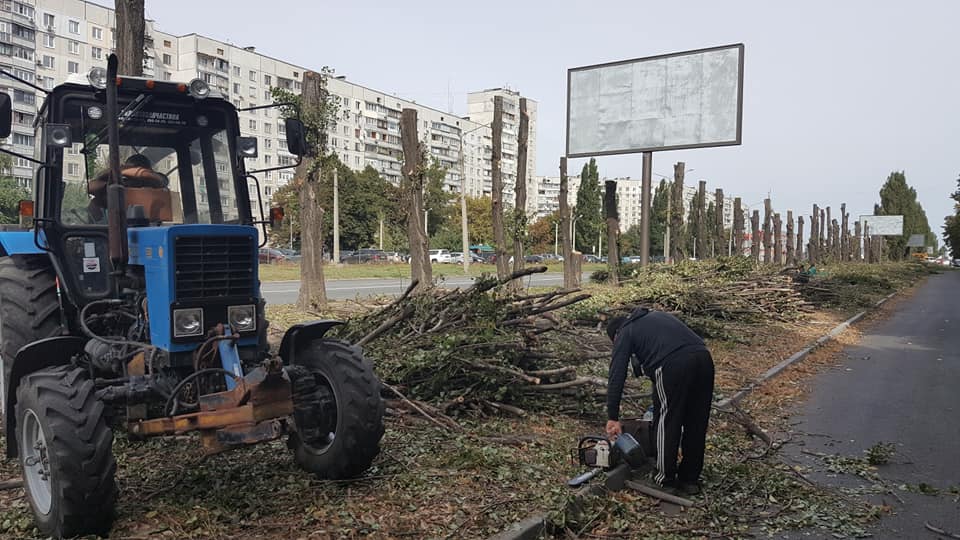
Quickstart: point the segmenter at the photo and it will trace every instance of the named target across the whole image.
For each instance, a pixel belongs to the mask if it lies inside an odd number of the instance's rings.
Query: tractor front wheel
[[[384,405],[379,393],[380,383],[373,371],[372,363],[364,358],[360,348],[339,340],[321,338],[296,353],[297,366],[287,367],[293,386],[295,432],[291,434],[288,444],[293,449],[295,461],[303,468],[322,478],[335,479],[355,477],[367,470],[380,450],[379,443],[384,431],[383,419]]]
[[[112,451],[113,434],[105,419],[105,405],[95,396],[94,385],[82,369],[63,366],[29,374],[19,384],[16,409],[17,435],[25,492],[33,511],[38,528],[45,534],[58,538],[89,534],[105,535],[111,528],[117,494],[115,479],[116,464]]]

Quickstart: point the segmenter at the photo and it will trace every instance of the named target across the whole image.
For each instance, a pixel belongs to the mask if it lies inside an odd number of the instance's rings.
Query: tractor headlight
[[[105,89],[107,85],[107,71],[102,67],[92,67],[88,73],[87,78],[91,85],[98,89]]]
[[[210,93],[209,85],[204,81],[200,79],[194,79],[189,84],[188,88],[189,94],[195,98],[202,99],[206,98]]]
[[[237,333],[251,331],[256,329],[256,311],[254,305],[243,305],[239,306],[228,306],[228,321],[232,330]]]
[[[190,308],[186,309],[176,309],[173,313],[173,317],[174,337],[185,337],[202,335],[203,331],[203,312],[202,308]]]

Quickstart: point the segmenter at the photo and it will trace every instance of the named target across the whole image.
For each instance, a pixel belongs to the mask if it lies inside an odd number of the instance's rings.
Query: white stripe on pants
[[[660,402],[660,408],[657,429],[656,445],[657,447],[657,463],[658,471],[655,479],[658,484],[662,484],[665,479],[664,473],[665,467],[665,419],[668,411],[667,398],[663,383],[662,370],[662,366],[655,370],[654,377],[654,386]]]

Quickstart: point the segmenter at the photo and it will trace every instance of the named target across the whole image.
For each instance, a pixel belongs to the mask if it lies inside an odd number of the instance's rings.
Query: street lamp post
[[[465,274],[469,274],[469,267],[471,259],[469,248],[469,239],[466,196],[467,198],[467,182],[465,172],[464,147],[464,135],[474,132],[485,127],[489,127],[489,124],[484,124],[465,132],[461,131],[459,135],[460,148],[459,149],[459,159],[461,182],[461,217],[463,264]]]

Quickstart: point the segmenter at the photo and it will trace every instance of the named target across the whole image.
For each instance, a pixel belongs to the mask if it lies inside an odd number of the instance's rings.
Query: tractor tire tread
[[[42,531],[55,537],[67,537],[85,534],[106,534],[112,525],[118,490],[115,480],[116,464],[112,449],[113,433],[106,421],[106,410],[102,401],[96,396],[94,383],[86,377],[84,370],[68,366],[61,366],[32,373],[26,376],[19,387],[17,420],[21,417],[19,410],[28,406],[49,428],[50,433],[45,433],[53,477],[59,479],[59,484],[51,482],[55,510],[49,515],[57,517],[49,522],[37,522]]]

